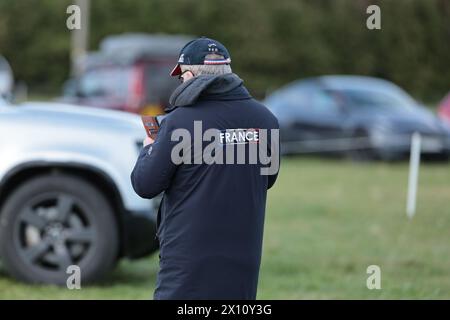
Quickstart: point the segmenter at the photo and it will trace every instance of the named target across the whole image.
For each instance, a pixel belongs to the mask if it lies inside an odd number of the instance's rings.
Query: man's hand
[[[143,147],[148,146],[146,145],[153,144],[154,142],[154,140],[152,138],[148,137],[146,137],[143,141]]]

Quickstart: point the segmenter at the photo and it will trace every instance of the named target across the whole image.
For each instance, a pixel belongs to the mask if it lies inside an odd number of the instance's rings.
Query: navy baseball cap
[[[172,76],[177,76],[181,74],[181,69],[180,65],[212,65],[229,64],[231,63],[231,59],[227,49],[226,49],[224,45],[217,41],[206,37],[202,37],[197,39],[196,39],[189,42],[181,49],[177,65],[173,69],[170,74]],[[208,59],[204,58],[209,54],[215,54],[220,55],[224,57],[224,59]]]

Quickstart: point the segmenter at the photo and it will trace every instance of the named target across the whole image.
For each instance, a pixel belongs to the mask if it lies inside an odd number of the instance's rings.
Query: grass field
[[[412,220],[408,220],[405,213],[406,189],[408,168],[407,163],[387,164],[359,164],[338,160],[320,160],[312,158],[284,158],[278,183],[270,193],[268,202],[263,255],[258,294],[258,299],[343,299],[360,298],[365,299],[450,298],[450,164],[427,164],[421,167],[417,214]],[[8,277],[0,266],[0,299],[148,299],[152,297],[157,271],[157,256],[135,262],[122,261],[117,269],[100,285],[74,290],[49,286],[30,286],[18,283]],[[372,264],[379,265],[382,275],[381,290],[368,290],[366,286],[366,268]]]

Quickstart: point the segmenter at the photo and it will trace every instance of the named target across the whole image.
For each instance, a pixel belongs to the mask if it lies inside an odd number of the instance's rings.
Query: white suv
[[[120,257],[139,258],[154,252],[157,248],[155,237],[156,212],[159,201],[141,199],[133,191],[130,180],[130,174],[137,157],[145,132],[138,116],[122,112],[70,106],[52,103],[27,103],[16,107],[0,100],[0,259],[10,274],[23,281],[62,284],[66,283],[68,266],[76,265],[81,268],[82,282],[89,282],[98,279],[109,271]]]

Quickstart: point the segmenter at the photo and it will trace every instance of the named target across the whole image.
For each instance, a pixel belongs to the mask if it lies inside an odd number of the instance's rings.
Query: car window
[[[286,117],[295,115],[308,114],[337,114],[340,110],[339,103],[333,93],[323,90],[315,84],[307,83],[293,86],[277,92],[273,94],[266,100],[266,104],[273,113],[277,115],[282,115]]]
[[[339,112],[339,106],[333,96],[329,92],[319,89],[309,91],[308,98],[309,98],[308,102],[310,106],[310,111],[315,113],[328,114],[333,114]]]
[[[171,70],[173,67],[173,62],[169,63],[164,63],[150,64],[146,67],[145,72],[146,100],[147,103],[152,104],[158,104],[167,105],[170,96],[173,91],[181,82],[176,77],[172,77],[169,75]]]
[[[377,109],[387,109],[385,110],[393,109],[406,108],[410,107],[412,102],[408,99],[406,99],[402,96],[396,94],[392,92],[383,91],[361,90],[343,90],[342,93],[346,98],[349,103],[350,107],[356,108]]]
[[[119,68],[103,68],[90,70],[84,74],[80,80],[79,90],[80,94],[86,97],[105,96],[123,98],[127,96],[128,87],[131,76],[131,68],[125,67]]]
[[[274,113],[278,114],[282,113],[283,115],[308,114],[324,114],[328,113],[333,114],[339,111],[339,106],[333,95],[314,86],[309,84],[304,84],[286,89],[273,95],[267,99],[267,105]]]
[[[288,88],[277,92],[268,97],[265,103],[267,106],[275,115],[287,117],[304,112],[308,110],[308,103],[307,91],[303,86],[301,87]]]
[[[294,90],[290,90],[283,95],[283,101],[286,106],[293,112],[312,113],[318,113],[322,114],[329,113],[335,113],[339,111],[339,107],[337,103],[331,94],[318,88],[314,86],[303,86]]]
[[[308,102],[308,91],[304,89],[301,89],[297,90],[292,90],[288,91],[284,97],[286,104],[289,108],[300,110],[305,110],[309,109]]]

